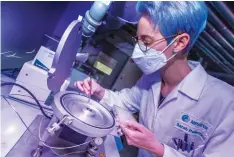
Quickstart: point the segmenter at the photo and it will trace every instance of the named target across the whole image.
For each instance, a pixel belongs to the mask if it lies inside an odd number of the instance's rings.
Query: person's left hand
[[[164,152],[164,146],[157,140],[156,139],[153,133],[142,125],[136,122],[132,121],[128,121],[120,123],[120,126],[122,130],[126,137],[127,141],[128,144],[133,146],[145,149],[151,152],[155,155],[161,157],[163,156]]]

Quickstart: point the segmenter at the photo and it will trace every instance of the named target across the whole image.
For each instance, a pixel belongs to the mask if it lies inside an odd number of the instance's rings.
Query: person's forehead
[[[146,36],[153,37],[158,34],[160,33],[160,32],[157,27],[154,27],[150,21],[148,17],[142,16],[139,21],[138,23],[137,34],[139,36]]]

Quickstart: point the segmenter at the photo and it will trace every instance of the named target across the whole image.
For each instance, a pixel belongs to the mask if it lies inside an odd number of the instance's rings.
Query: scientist
[[[144,74],[132,89],[124,89],[118,92],[113,92],[103,88],[93,80],[91,94],[97,96],[101,102],[110,105],[117,105],[134,113],[139,111],[139,123],[135,122],[123,122],[121,126],[126,137],[128,144],[140,148],[138,157],[149,157],[153,156],[164,157],[202,156],[207,157],[234,156],[234,88],[231,86],[207,74],[203,67],[197,62],[187,61],[187,55],[200,34],[204,29],[206,25],[207,15],[207,9],[204,2],[198,1],[177,2],[143,1],[137,3],[137,10],[141,17],[138,24],[137,35],[134,39],[136,43],[132,56],[132,58]],[[90,91],[90,78],[86,80],[74,83],[76,87],[88,94]]]

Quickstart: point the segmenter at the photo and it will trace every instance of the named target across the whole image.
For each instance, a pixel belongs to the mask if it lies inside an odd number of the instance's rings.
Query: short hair
[[[187,46],[185,50],[187,52],[190,50],[200,34],[205,28],[208,14],[208,11],[206,6],[204,2],[200,1],[145,1],[141,1],[139,2],[138,2],[136,7],[137,11],[140,15],[140,16],[144,15],[149,17],[154,27],[160,31],[164,37],[170,36],[172,35],[180,32],[189,34],[190,38],[189,44]],[[166,41],[170,43],[172,39],[171,38]]]

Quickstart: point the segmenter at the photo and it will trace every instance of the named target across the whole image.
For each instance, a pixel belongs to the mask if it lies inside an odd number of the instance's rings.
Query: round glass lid
[[[103,106],[97,102],[84,96],[78,94],[70,93],[68,94],[66,94],[61,97],[61,103],[64,109],[75,118],[90,126],[102,129],[106,129],[111,128],[114,126],[114,119],[111,113]]]

